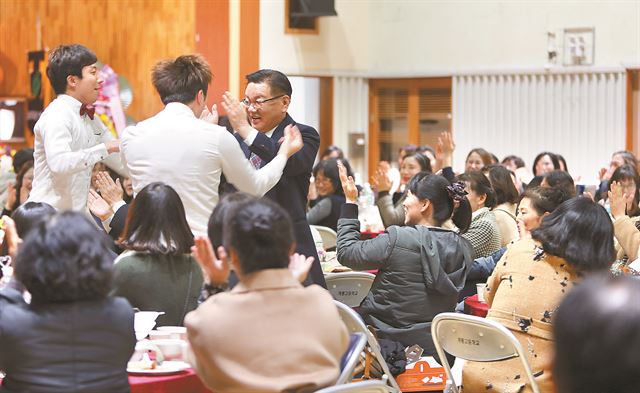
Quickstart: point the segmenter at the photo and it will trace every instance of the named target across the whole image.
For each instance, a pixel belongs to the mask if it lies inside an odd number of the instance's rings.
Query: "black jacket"
[[[128,361],[133,354],[135,342],[133,309],[125,299],[109,297],[101,300],[41,305],[27,305],[22,298],[21,293],[12,288],[5,288],[0,293],[0,367],[6,374],[0,392],[83,393],[130,392],[126,369]]]
[[[281,178],[277,184],[264,195],[275,201],[287,211],[291,216],[296,243],[296,252],[308,257],[313,256],[315,260],[309,275],[311,281],[326,288],[324,277],[317,254],[315,243],[306,218],[307,200],[310,178],[313,166],[320,145],[320,136],[314,128],[306,125],[297,123],[287,114],[285,118],[277,127],[271,137],[259,132],[251,146],[247,146],[236,132],[235,136],[248,159],[252,151],[262,159],[261,167],[265,165],[276,156],[280,145],[279,141],[284,135],[284,130],[287,125],[292,124],[296,125],[300,131],[304,144],[303,148],[288,159]],[[224,185],[222,189],[228,189]]]
[[[430,333],[431,320],[437,313],[454,311],[459,291],[463,287],[467,273],[473,263],[471,243],[454,232],[439,228],[420,226],[392,226],[384,233],[372,239],[361,241],[357,216],[357,204],[345,204],[338,225],[337,258],[340,263],[356,270],[380,269],[369,293],[360,305],[360,312],[366,323],[376,328],[380,337],[398,341],[407,346],[418,344],[424,349],[425,355],[436,356]]]

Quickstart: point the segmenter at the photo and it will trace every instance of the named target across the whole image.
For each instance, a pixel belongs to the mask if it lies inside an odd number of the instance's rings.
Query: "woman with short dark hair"
[[[541,176],[545,174],[554,170],[560,170],[560,163],[556,154],[549,152],[545,151],[540,153],[535,157],[532,168],[534,176]]]
[[[127,298],[133,306],[145,311],[161,311],[165,313],[157,318],[158,326],[170,325],[175,326],[182,325],[185,314],[197,307],[197,301],[203,281],[202,273],[197,262],[190,256],[190,249],[193,244],[193,236],[188,225],[183,204],[175,190],[164,183],[156,182],[146,186],[135,197],[129,210],[123,236],[120,241],[120,246],[127,251],[118,258],[114,270],[114,279],[113,294]]]
[[[15,264],[15,277],[31,293],[31,304],[26,304],[20,292],[10,286],[0,291],[0,367],[6,374],[2,387],[3,392],[130,392],[126,368],[135,346],[133,310],[126,300],[108,296],[111,285],[113,263],[108,248],[108,241],[83,214],[76,212],[64,212],[37,224],[27,236],[18,253]]]
[[[318,198],[310,200],[311,209],[307,213],[307,220],[310,225],[316,225],[328,227],[337,231],[337,223],[340,213],[340,209],[345,202],[345,198],[341,186],[338,172],[337,159],[333,158],[318,162],[313,170],[313,174]],[[342,162],[348,167],[349,165],[347,161],[343,159]]]
[[[582,277],[595,272],[606,272],[614,261],[613,226],[604,208],[588,198],[576,197],[566,201],[543,219],[539,227],[532,231],[532,239],[521,239],[510,246],[487,281],[485,298],[490,307],[487,318],[499,322],[512,331],[527,353],[529,362],[541,392],[554,391],[551,375],[551,366],[553,351],[552,317],[563,297]],[[510,359],[497,362],[467,362],[463,370],[463,383],[465,391],[510,392],[531,392],[519,359]]]

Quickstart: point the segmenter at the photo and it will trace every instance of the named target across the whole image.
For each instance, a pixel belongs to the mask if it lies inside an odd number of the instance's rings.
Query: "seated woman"
[[[613,153],[608,168],[601,168],[599,175],[600,183],[596,191],[595,198],[596,201],[607,198],[607,191],[609,188],[609,183],[614,171],[618,168],[624,165],[630,165],[637,173],[638,160],[632,152],[628,151],[618,151]]]
[[[612,175],[612,181],[609,185],[609,195],[608,202],[610,206],[611,214],[614,220],[614,233],[620,249],[617,254],[617,259],[623,259],[626,254],[628,263],[638,259],[638,250],[640,246],[640,233],[638,226],[640,222],[638,219],[638,198],[639,194],[638,179],[636,176],[619,181],[614,180]],[[618,175],[617,179],[622,178],[622,174],[617,172],[629,173],[622,168],[632,168],[629,166],[621,166],[613,173]]]
[[[348,345],[349,338],[333,300],[327,291],[316,285],[302,287],[300,277],[295,277],[289,270],[290,263],[301,259],[308,271],[313,259],[291,253],[295,248],[292,222],[287,212],[269,199],[253,199],[239,203],[228,213],[223,232],[224,246],[217,249],[219,260],[210,247],[200,247],[207,240],[199,236],[196,241],[196,255],[206,273],[209,284],[206,288],[212,295],[195,310],[188,314],[185,320],[191,349],[191,361],[199,376],[213,392],[310,392],[334,383],[339,373],[340,360]],[[240,281],[230,292],[224,292],[229,273],[229,260]]]
[[[0,369],[6,373],[2,387],[2,392],[37,392],[52,393],[83,392],[130,392],[126,368],[135,346],[133,310],[125,299],[109,297],[113,262],[108,251],[108,241],[83,214],[76,212],[63,212],[33,228],[18,251],[15,266],[16,279],[31,293],[31,304],[26,304],[21,293],[10,286],[0,291]],[[8,226],[8,235],[13,230]]]
[[[490,307],[487,317],[502,324],[512,332],[529,355],[528,359],[541,392],[554,392],[551,373],[553,349],[552,317],[561,300],[582,276],[595,271],[606,271],[614,261],[613,226],[605,210],[589,198],[577,197],[565,202],[543,219],[539,227],[532,232],[532,239],[521,239],[510,246],[487,282],[485,298]],[[467,362],[463,370],[463,384],[466,392],[531,392],[530,387],[521,366],[520,358],[494,362]]]
[[[482,148],[473,148],[468,154],[465,160],[465,172],[476,171],[480,171],[486,166],[492,165],[493,161],[491,153],[486,150]]]
[[[341,168],[341,178],[347,202],[344,206],[338,225],[337,258],[340,263],[355,270],[378,269],[378,273],[369,293],[360,305],[359,311],[368,325],[372,325],[380,337],[397,341],[406,346],[418,344],[425,350],[425,355],[436,356],[429,328],[433,317],[439,313],[454,310],[460,289],[464,283],[467,271],[473,261],[471,244],[456,232],[441,228],[442,224],[451,218],[462,233],[468,228],[471,220],[471,210],[461,184],[452,185],[441,176],[429,174],[410,185],[404,205],[406,211],[405,226],[390,226],[385,233],[369,240],[360,240],[356,189],[352,177],[347,178],[346,172]]]
[[[560,170],[560,164],[556,154],[549,152],[545,151],[540,153],[535,157],[532,168],[533,168],[533,176],[544,176],[545,174],[555,170]]]
[[[184,208],[180,198],[173,188],[157,181],[148,185],[141,190],[134,199],[129,210],[124,232],[120,244],[122,248],[129,251],[122,254],[116,261],[114,272],[113,294],[127,298],[132,306],[144,311],[162,311],[166,313],[158,317],[157,326],[181,326],[186,314],[197,307],[197,301],[203,281],[202,273],[197,262],[190,256],[190,249],[193,244],[193,237],[186,220]]]
[[[488,179],[480,172],[468,172],[458,176],[459,181],[464,182],[467,195],[473,213],[471,225],[463,236],[470,241],[473,247],[475,258],[484,257],[489,255],[501,248],[501,234],[494,214],[490,209],[494,207],[496,203],[495,193]]]
[[[520,239],[531,239],[531,231],[538,228],[543,218],[547,216],[566,200],[570,199],[563,190],[554,188],[538,187],[534,187],[526,190],[521,197],[516,218],[518,229]],[[506,250],[506,247],[488,257],[478,258],[474,261],[472,268],[468,274],[467,279],[474,281],[485,280],[490,276],[498,262]]]
[[[509,170],[500,165],[491,165],[488,170],[488,176],[491,186],[495,192],[496,200],[495,206],[492,210],[495,216],[501,236],[501,247],[504,247],[513,241],[518,239],[518,232],[516,220],[516,207],[519,197],[519,193],[515,186],[512,174]]]
[[[315,185],[318,197],[310,202],[311,208],[307,213],[307,220],[310,225],[316,225],[328,227],[337,231],[337,223],[342,205],[346,202],[340,183],[336,158],[332,158],[327,160],[319,161],[313,169],[313,175],[315,179]]]
[[[383,224],[385,228],[394,225],[403,225],[405,221],[405,213],[403,203],[407,195],[406,188],[401,192],[396,192],[393,196],[389,194],[392,185],[392,181],[387,171],[379,170],[374,177],[373,184],[378,192],[376,202],[375,202],[379,210]],[[400,168],[401,186],[408,187],[410,180],[417,174],[421,172],[432,172],[430,161],[425,155],[418,153],[407,154],[402,160],[402,163]]]
[[[561,170],[555,170],[545,174],[540,185],[543,187],[559,188],[563,190],[569,197],[573,197],[577,196],[577,192],[575,184],[573,179],[569,173],[565,171]]]
[[[30,194],[32,188],[34,172],[34,164],[33,160],[29,160],[22,165],[20,170],[17,174],[15,184],[9,186],[9,190],[5,206],[1,215],[11,215],[18,207],[26,202]]]

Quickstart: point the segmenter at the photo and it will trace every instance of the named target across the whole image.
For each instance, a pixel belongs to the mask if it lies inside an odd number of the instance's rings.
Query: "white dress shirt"
[[[70,96],[65,94],[59,96],[47,106],[34,127],[35,134],[34,153],[34,175],[33,186],[28,201],[45,202],[60,210],[68,210],[85,211],[93,166],[100,161],[105,160],[107,165],[121,174],[124,170],[118,154],[109,155],[104,142],[115,139],[96,115],[92,121],[87,115],[79,116],[81,102]]]
[[[222,172],[239,190],[261,197],[278,182],[287,160],[286,156],[278,154],[268,165],[256,171],[245,157],[235,137],[222,127],[197,119],[189,107],[180,103],[168,103],[164,110],[153,117],[125,129],[122,138],[122,155],[130,172],[135,195],[152,182],[163,182],[174,188],[181,198],[185,208],[187,220],[194,235],[206,235],[208,219],[218,201],[218,189]]]

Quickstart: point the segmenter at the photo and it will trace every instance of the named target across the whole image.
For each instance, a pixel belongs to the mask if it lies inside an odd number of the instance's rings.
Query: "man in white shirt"
[[[94,117],[94,110],[91,105],[97,100],[102,81],[98,73],[96,55],[86,47],[79,45],[62,45],[53,50],[50,56],[47,74],[54,90],[58,96],[44,111],[35,126],[34,165],[34,179],[29,201],[48,203],[59,210],[86,210],[92,168],[96,162],[105,160],[112,169],[121,172],[125,171],[118,156],[109,154],[119,152],[119,143],[109,132],[99,119]]]
[[[206,92],[211,79],[210,67],[201,56],[189,55],[157,63],[152,73],[153,83],[166,107],[155,116],[125,129],[122,138],[122,152],[132,180],[135,194],[150,183],[160,181],[173,187],[180,196],[184,205],[188,222],[194,235],[206,236],[208,219],[218,201],[218,188],[222,172],[242,191],[261,197],[278,182],[288,158],[302,148],[302,139],[296,127],[289,127],[276,157],[269,165],[257,170],[249,163],[235,139],[226,129],[215,124],[217,115],[212,115],[206,107]]]

